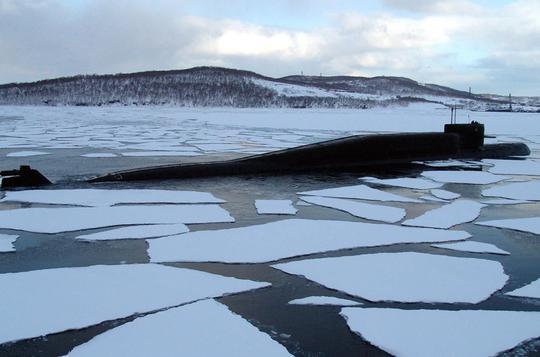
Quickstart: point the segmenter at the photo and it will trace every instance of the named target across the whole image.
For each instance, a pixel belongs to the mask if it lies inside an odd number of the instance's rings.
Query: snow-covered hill
[[[278,107],[365,108],[398,104],[403,105],[413,102],[435,102],[450,105],[457,105],[473,109],[484,110],[489,108],[503,110],[508,107],[508,101],[503,97],[479,96],[433,84],[422,84],[410,79],[398,77],[375,77],[371,78],[344,76],[327,77],[319,76],[290,76],[277,79],[263,76],[252,72],[215,67],[196,67],[187,70],[157,71],[109,75],[84,75],[46,80],[30,83],[17,83],[0,85],[0,104],[23,105],[87,105],[91,106],[110,105],[171,105],[195,107]],[[531,101],[527,101],[527,109],[534,111],[540,109],[540,105],[530,105]],[[514,109],[520,106],[516,104]]]

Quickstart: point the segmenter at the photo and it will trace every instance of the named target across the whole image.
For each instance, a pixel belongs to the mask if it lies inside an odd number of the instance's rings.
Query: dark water
[[[272,287],[220,298],[221,302],[282,344],[293,354],[299,356],[378,356],[386,353],[364,341],[348,329],[344,319],[339,316],[340,307],[287,305],[289,300],[314,295],[334,296],[363,302],[367,307],[394,307],[406,309],[478,309],[540,311],[540,301],[533,299],[521,299],[504,296],[504,292],[511,291],[540,277],[540,246],[537,235],[526,233],[480,226],[467,223],[452,228],[471,232],[474,240],[492,243],[512,254],[508,256],[456,252],[433,248],[428,244],[400,245],[344,250],[310,255],[309,258],[328,257],[387,252],[412,251],[463,257],[474,257],[499,261],[510,278],[506,286],[487,300],[478,304],[428,304],[374,303],[327,288],[299,276],[293,276],[274,269],[267,264],[178,263],[170,265],[191,268],[227,276],[273,283]],[[374,174],[368,172],[355,174],[282,176],[274,177],[256,176],[106,184],[92,186],[104,188],[152,188],[208,191],[228,202],[222,205],[236,218],[236,223],[189,225],[191,231],[239,227],[281,220],[283,216],[257,215],[253,200],[262,198],[298,200],[295,192],[348,185],[359,184],[357,177]],[[148,263],[145,240],[113,241],[85,243],[72,239],[81,232],[53,234],[16,233],[22,235],[16,242],[17,252],[0,254],[0,273],[17,272],[59,267],[87,266],[97,264]],[[13,168],[22,163],[28,163],[59,183],[54,188],[81,188],[90,186],[77,180],[118,169],[177,162],[174,158],[82,158],[78,149],[64,150],[47,150],[51,155],[26,158],[7,158],[0,163],[0,170]],[[74,347],[111,328],[132,320],[132,318],[106,322],[86,329],[69,331],[35,339],[0,345],[0,356],[57,356],[65,354]],[[539,216],[540,203],[507,206],[491,206],[483,209],[479,220],[520,217]],[[301,206],[295,218],[363,221],[344,212],[317,206]],[[487,186],[467,185],[447,185],[443,188],[462,194],[464,198],[479,199],[481,190]],[[509,355],[535,356],[540,354],[540,339],[516,347]],[[407,218],[414,217],[439,205],[435,203],[407,204],[392,204],[407,209]],[[383,174],[389,177],[417,174],[418,167],[390,168]],[[386,191],[409,196],[410,190],[385,187]],[[21,204],[0,204],[0,210]],[[7,150],[0,150],[0,156],[4,157]],[[0,233],[14,233],[8,230],[0,230]]]

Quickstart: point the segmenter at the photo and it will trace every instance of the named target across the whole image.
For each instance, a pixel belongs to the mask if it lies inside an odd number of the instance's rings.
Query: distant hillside
[[[263,76],[253,72],[215,67],[196,67],[187,70],[155,71],[108,75],[84,75],[45,80],[29,83],[16,83],[0,85],[0,105],[72,105],[89,106],[112,105],[170,105],[196,107],[280,107],[365,108],[422,101],[464,106],[473,109],[483,110],[491,108],[502,111],[509,106],[505,97],[481,96],[433,84],[422,84],[410,79],[398,77],[375,77],[371,78],[346,76],[290,76],[277,79]],[[514,105],[514,109],[518,109],[520,105]]]

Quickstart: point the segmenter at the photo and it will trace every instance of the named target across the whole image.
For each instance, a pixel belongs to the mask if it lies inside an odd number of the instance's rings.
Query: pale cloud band
[[[540,0],[516,0],[491,6],[486,3],[468,1],[384,0],[375,7],[365,11],[354,5],[337,9],[333,0],[296,1],[278,0],[266,22],[241,14],[248,1],[232,0],[228,14],[221,14],[215,1],[203,2],[203,11],[193,11],[192,0],[131,1],[77,0],[71,2],[56,0],[0,0],[0,82],[23,81],[83,73],[110,73],[157,69],[185,68],[200,65],[214,65],[245,69],[276,77],[303,72],[309,74],[393,75],[410,77],[419,81],[453,86],[463,90],[472,85],[474,91],[539,95],[540,63]],[[294,19],[276,25],[272,19],[281,15]],[[296,26],[305,22],[317,25]],[[317,21],[305,21],[317,15]]]

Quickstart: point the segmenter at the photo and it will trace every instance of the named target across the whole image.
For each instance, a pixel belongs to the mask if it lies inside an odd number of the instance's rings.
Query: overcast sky
[[[368,76],[387,75],[408,77],[418,81],[446,85],[465,90],[471,85],[473,92],[524,95],[540,95],[540,0],[260,0],[0,0],[0,83],[29,81],[76,74],[128,72],[159,69],[180,69],[203,65],[212,65],[251,70],[261,74],[276,77],[294,74],[334,75],[341,74]]]

